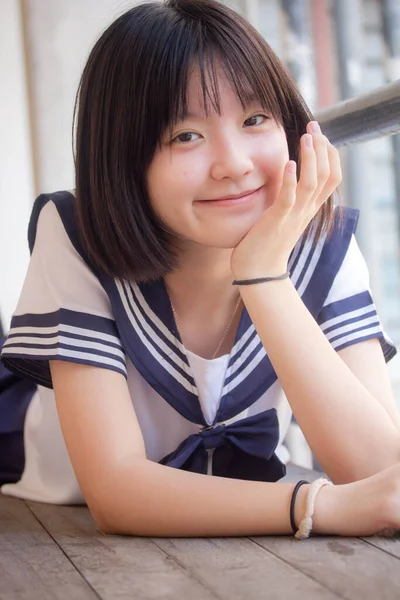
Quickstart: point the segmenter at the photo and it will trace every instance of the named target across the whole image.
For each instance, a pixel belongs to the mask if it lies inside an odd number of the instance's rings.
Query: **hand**
[[[307,126],[307,133],[301,137],[301,173],[298,183],[296,176],[296,162],[290,161],[286,164],[280,192],[278,198],[263,214],[252,228],[233,250],[231,257],[231,266],[235,279],[243,279],[256,277],[275,276],[286,272],[291,251],[317,212],[338,186],[341,180],[341,169],[338,151],[321,132],[317,122],[310,122]],[[312,130],[316,126],[317,131]]]
[[[400,532],[400,463],[399,463],[362,480],[351,483],[333,486],[324,486],[317,495],[313,523],[313,529],[316,533],[327,534],[335,534],[345,536],[367,536],[380,534],[393,535],[398,529]]]

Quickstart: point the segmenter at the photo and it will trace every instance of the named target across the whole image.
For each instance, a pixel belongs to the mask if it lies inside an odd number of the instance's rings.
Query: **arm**
[[[51,368],[60,423],[72,463],[83,493],[93,517],[99,528],[107,533],[143,536],[175,537],[263,535],[291,534],[289,519],[289,506],[294,485],[287,483],[268,483],[207,476],[178,470],[155,463],[146,459],[143,439],[124,377],[113,371],[90,366],[52,360]],[[313,532],[350,536],[374,534],[387,527],[399,528],[398,493],[400,482],[400,464],[365,480],[345,485],[323,487],[318,494],[313,521]],[[305,513],[308,485],[300,487],[295,506],[295,521],[298,526]]]
[[[143,439],[124,377],[112,371],[60,361],[51,361],[51,370],[59,419],[70,457],[79,483],[93,517],[100,529],[106,532],[151,536],[230,536],[266,534],[290,534],[289,507],[293,484],[286,483],[278,484],[228,479],[191,473],[160,465],[146,459]],[[338,507],[330,508],[329,501],[325,508],[321,503],[320,518],[329,531],[335,527],[334,520]],[[303,486],[297,496],[295,517],[298,524],[305,512],[305,503],[308,486]]]
[[[252,320],[269,356],[298,422],[313,452],[328,475],[338,484],[364,478],[400,461],[400,419],[390,389],[384,361],[379,342],[375,340],[359,343],[338,353],[334,350],[305,306],[290,280],[243,287],[241,293]]]
[[[334,350],[305,306],[290,279],[241,288],[242,298],[300,425],[310,446],[324,469],[335,482],[342,483],[364,478],[400,461],[400,436],[399,419],[384,371],[379,350],[375,342],[360,343],[342,353],[343,358]],[[303,233],[342,180],[339,153],[322,134],[317,124],[312,122],[307,125],[307,132],[300,140],[301,166],[299,180],[291,162],[285,167],[280,194],[231,253],[231,265],[234,278],[239,280],[257,277],[280,275],[286,271],[290,253]],[[367,375],[361,374],[360,362],[365,359]]]

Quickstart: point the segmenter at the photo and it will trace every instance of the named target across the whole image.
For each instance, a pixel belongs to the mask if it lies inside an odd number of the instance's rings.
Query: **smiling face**
[[[244,108],[222,71],[218,71],[218,86],[220,98],[220,110],[205,109],[199,71],[194,70],[189,79],[187,97],[187,111],[184,119],[177,122],[172,129],[172,136],[166,131],[148,169],[147,182],[150,201],[155,212],[167,227],[183,240],[204,246],[220,248],[234,248],[247,233],[265,210],[276,200],[280,189],[284,168],[289,158],[288,146],[284,129],[255,101]]]

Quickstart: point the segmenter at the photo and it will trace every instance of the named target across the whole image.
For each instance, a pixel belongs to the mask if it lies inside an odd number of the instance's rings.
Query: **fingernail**
[[[310,124],[311,131],[314,133],[320,133],[321,131],[320,127],[317,121],[311,121]]]
[[[287,169],[288,173],[293,174],[296,172],[296,163],[294,161],[290,161],[288,164]]]
[[[305,142],[306,146],[311,147],[313,146],[313,142],[312,137],[310,134],[305,134]]]

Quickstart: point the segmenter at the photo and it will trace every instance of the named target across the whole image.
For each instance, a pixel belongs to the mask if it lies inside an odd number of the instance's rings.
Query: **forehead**
[[[222,114],[227,110],[237,108],[242,108],[252,104],[261,102],[254,91],[248,87],[245,94],[240,97],[233,83],[229,78],[221,65],[218,65],[214,70],[211,68],[201,71],[199,67],[193,67],[188,75],[186,93],[186,110],[180,110],[180,116],[187,117],[198,115],[209,115],[213,113]]]

